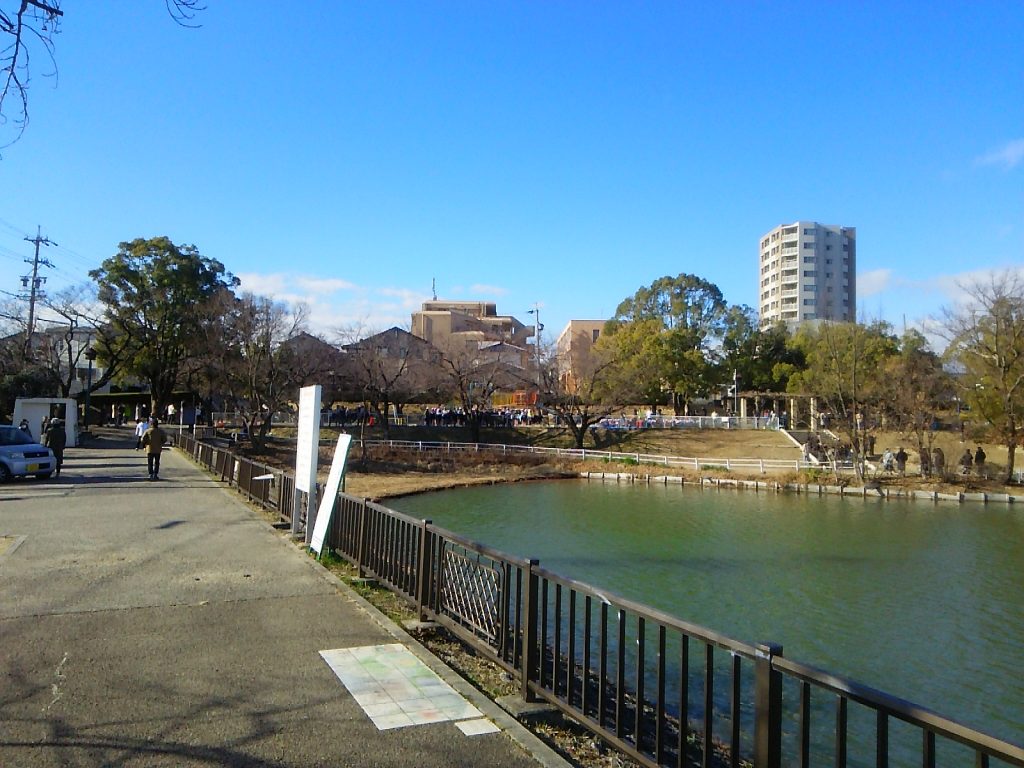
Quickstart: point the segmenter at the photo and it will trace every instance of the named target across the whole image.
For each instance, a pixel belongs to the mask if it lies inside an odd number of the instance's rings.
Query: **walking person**
[[[142,439],[145,433],[149,428],[149,421],[140,417],[137,422],[135,433],[137,439],[136,446],[136,450],[140,450],[142,447]]]
[[[973,458],[970,449],[965,449],[965,451],[959,462],[961,467],[962,474],[966,475],[971,473]]]
[[[150,426],[142,436],[142,444],[146,449],[149,480],[159,480],[159,474],[161,453],[166,441],[166,434],[159,426],[158,420],[155,416],[150,419]]]
[[[67,439],[66,431],[63,422],[58,418],[52,418],[41,440],[43,444],[50,448],[55,457],[55,465],[54,476],[58,477],[61,472]]]
[[[984,473],[984,467],[987,456],[981,446],[978,446],[974,456],[974,463],[977,474],[982,476]]]
[[[905,476],[906,472],[906,466],[909,456],[901,445],[895,455],[895,459],[898,473],[902,476]]]

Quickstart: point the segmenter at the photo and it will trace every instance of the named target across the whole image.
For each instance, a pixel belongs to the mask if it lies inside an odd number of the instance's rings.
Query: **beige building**
[[[475,351],[486,357],[493,357],[499,349],[505,362],[524,368],[529,367],[531,347],[527,346],[527,340],[535,336],[535,326],[527,326],[511,315],[498,315],[495,302],[467,301],[434,301],[423,302],[421,310],[412,314],[411,333],[443,351],[454,347]],[[501,343],[499,347],[494,346],[497,341]]]
[[[778,226],[763,236],[760,241],[759,306],[760,322],[762,329],[783,321],[792,331],[800,322],[818,320],[854,321],[856,317],[856,228],[821,224],[809,221],[798,221],[791,224]]]
[[[570,392],[576,389],[581,373],[586,367],[591,357],[594,345],[600,336],[607,320],[571,320],[556,340],[556,352],[562,385]]]

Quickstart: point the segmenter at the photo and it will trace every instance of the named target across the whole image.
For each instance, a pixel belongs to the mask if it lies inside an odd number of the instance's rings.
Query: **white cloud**
[[[342,291],[348,291],[355,290],[359,287],[348,281],[335,278],[326,278],[308,277],[304,276],[294,278],[296,286],[311,293],[320,294],[330,294]]]
[[[320,278],[308,275],[243,273],[239,275],[242,290],[291,304],[305,304],[309,311],[309,327],[311,332],[324,335],[334,341],[342,329],[359,329],[366,332],[374,332],[395,326],[408,328],[412,311],[417,310],[428,297],[416,290],[400,287],[369,288],[336,278]]]
[[[400,307],[411,310],[420,308],[423,302],[427,301],[430,297],[417,290],[387,287],[377,290],[378,295],[399,299]]]
[[[950,275],[940,275],[921,282],[922,286],[936,291],[943,295],[948,302],[955,304],[965,304],[970,302],[968,291],[973,287],[1006,281],[1013,275],[1019,280],[1024,282],[1024,266],[1015,266],[986,268]]]
[[[877,269],[857,275],[857,293],[858,299],[865,298],[884,292],[892,287],[893,275],[891,269]]]
[[[287,290],[288,277],[280,273],[265,275],[254,273],[236,273],[241,283],[241,289],[245,292],[249,292],[259,295],[276,298]]]
[[[976,164],[983,166],[996,166],[1006,170],[1012,169],[1024,162],[1024,138],[1008,141],[1005,145],[995,149],[976,159]]]

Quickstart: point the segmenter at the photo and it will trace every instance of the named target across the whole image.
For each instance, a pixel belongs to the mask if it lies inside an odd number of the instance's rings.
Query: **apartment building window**
[[[803,244],[803,248],[806,249],[813,249],[814,247],[814,243],[812,242],[804,242]]]
[[[831,265],[832,261],[830,258],[826,258],[825,262],[826,264],[827,265]]]
[[[814,231],[813,228],[804,228],[802,233],[806,236],[807,235],[813,235]]]
[[[827,279],[831,279],[832,277],[832,273],[830,272],[826,272],[825,274],[825,278]]]
[[[811,256],[804,256],[803,261],[805,264],[810,263],[815,263],[815,257]]]
[[[806,306],[813,306],[815,303],[814,299],[810,299],[807,298],[803,299],[803,305]]]
[[[799,227],[793,226],[791,227],[787,227],[782,230],[782,234],[783,236],[796,234]]]
[[[814,270],[804,270],[803,275],[803,277],[808,278],[812,278],[816,276],[816,271]]]
[[[833,291],[833,290],[832,286],[828,286],[826,289],[827,294],[828,293],[832,293]]]
[[[843,249],[844,251],[848,251],[849,250],[849,246],[848,243],[844,243],[843,245]]]

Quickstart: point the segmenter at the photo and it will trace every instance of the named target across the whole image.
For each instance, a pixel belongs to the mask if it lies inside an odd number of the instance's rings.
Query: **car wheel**
[[[12,478],[12,474],[9,468],[4,464],[0,463],[0,483],[4,483],[9,482]]]
[[[35,475],[35,477],[42,480],[50,478],[53,473],[50,471],[51,472],[40,473]]]

